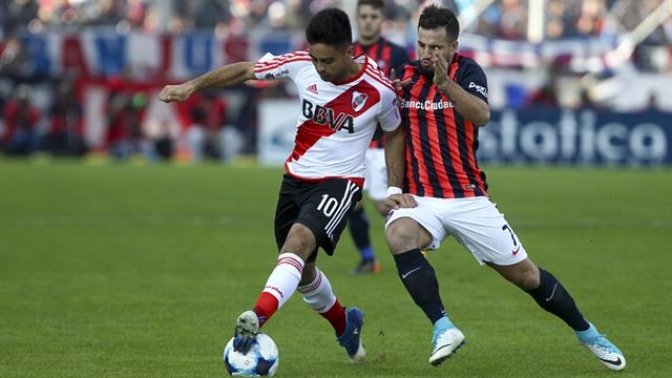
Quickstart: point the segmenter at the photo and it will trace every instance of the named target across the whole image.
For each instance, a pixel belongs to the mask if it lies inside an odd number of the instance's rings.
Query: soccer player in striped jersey
[[[627,364],[623,353],[584,318],[568,291],[552,274],[534,264],[529,258],[519,238],[488,195],[485,175],[477,164],[478,129],[488,123],[490,114],[487,98],[487,85],[485,73],[476,62],[457,53],[459,30],[458,20],[452,11],[433,5],[424,8],[419,18],[417,48],[418,60],[404,67],[402,80],[394,83],[400,90],[402,124],[405,134],[405,155],[398,159],[405,160],[405,172],[390,173],[387,204],[394,208],[386,223],[386,237],[397,266],[399,275],[409,294],[433,324],[433,350],[428,362],[437,366],[464,344],[465,336],[450,320],[441,299],[435,271],[421,253],[421,248],[437,249],[442,241],[451,235],[471,253],[481,265],[488,265],[503,277],[530,295],[540,307],[561,319],[574,331],[579,341],[611,370],[623,370]]]
[[[294,149],[285,164],[285,174],[280,188],[275,216],[275,238],[280,253],[277,262],[252,310],[244,312],[237,318],[234,337],[234,349],[246,354],[260,329],[295,291],[299,291],[307,304],[331,323],[339,342],[353,363],[362,360],[366,355],[360,339],[364,314],[356,307],[344,308],[336,298],[329,280],[316,266],[318,247],[332,255],[354,204],[360,200],[365,173],[365,153],[379,125],[388,139],[388,155],[403,153],[403,133],[399,127],[400,119],[396,94],[391,82],[380,71],[373,60],[365,56],[353,58],[352,31],[347,13],[335,8],[328,8],[317,13],[308,24],[305,35],[310,49],[278,56],[267,56],[256,62],[243,62],[226,65],[182,84],[166,86],[158,96],[165,102],[185,100],[195,91],[209,87],[223,87],[237,85],[249,80],[291,79],[298,88],[301,111],[298,117]]]
[[[382,36],[383,15],[384,0],[359,0],[357,4],[356,15],[359,37],[354,43],[354,56],[367,55],[375,61],[386,77],[390,77],[391,69],[400,67],[410,60],[408,52],[404,48],[389,41]],[[365,185],[364,189],[375,204],[377,212],[383,216],[387,215],[389,208],[385,205],[387,182],[387,173],[383,148],[384,138],[381,136],[373,140],[366,154],[367,168]],[[363,205],[363,201],[359,201],[349,217],[349,229],[354,242],[360,253],[360,260],[357,266],[350,271],[354,274],[369,273],[376,273],[380,271],[380,265],[376,258],[369,234],[370,224]]]

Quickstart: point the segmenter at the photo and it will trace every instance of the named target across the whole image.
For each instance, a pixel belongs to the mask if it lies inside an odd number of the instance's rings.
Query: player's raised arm
[[[484,126],[490,121],[490,109],[488,104],[484,101],[473,95],[460,86],[458,83],[448,77],[448,62],[443,54],[436,48],[433,53],[434,73],[434,82],[437,86],[445,95],[449,97],[456,110],[464,117],[472,122],[476,126]]]
[[[187,99],[195,92],[202,89],[216,87],[229,87],[244,83],[245,81],[255,79],[254,70],[254,62],[240,62],[229,64],[219,68],[210,71],[196,78],[178,85],[168,85],[163,88],[159,94],[159,99],[164,102],[183,101]]]

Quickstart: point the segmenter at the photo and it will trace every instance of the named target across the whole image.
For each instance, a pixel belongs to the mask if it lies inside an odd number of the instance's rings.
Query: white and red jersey
[[[365,56],[360,56],[354,60],[363,66],[358,75],[344,82],[335,83],[323,81],[318,74],[307,51],[300,51],[257,61],[254,68],[257,79],[272,79],[289,78],[294,82],[298,90],[301,109],[298,119],[294,150],[285,163],[285,169],[287,173],[299,179],[310,180],[319,180],[336,177],[350,179],[362,186],[365,176],[365,155],[378,123],[384,131],[393,131],[400,125],[400,119],[396,94],[391,83],[378,68],[374,61]]]

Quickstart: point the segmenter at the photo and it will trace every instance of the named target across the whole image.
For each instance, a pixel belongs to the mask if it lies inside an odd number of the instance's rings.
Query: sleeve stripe
[[[307,57],[303,56],[296,56],[294,57],[283,57],[267,62],[257,62],[255,65],[255,72],[259,73],[263,72],[277,68],[282,65],[299,61],[311,61],[311,59]]]
[[[378,70],[378,72],[373,70],[374,69],[367,69],[366,71],[367,75],[387,88],[396,93],[396,92],[391,82],[387,79],[382,76]]]

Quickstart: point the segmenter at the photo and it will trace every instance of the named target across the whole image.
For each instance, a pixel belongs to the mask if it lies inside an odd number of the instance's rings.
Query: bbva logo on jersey
[[[352,115],[345,113],[339,113],[336,115],[334,110],[331,108],[312,103],[304,98],[302,105],[303,116],[314,121],[316,124],[329,126],[332,129],[338,130],[345,129],[350,133],[354,133],[354,119]]]
[[[355,112],[358,112],[364,107],[369,96],[367,94],[356,91],[353,91],[352,100],[352,107]]]

